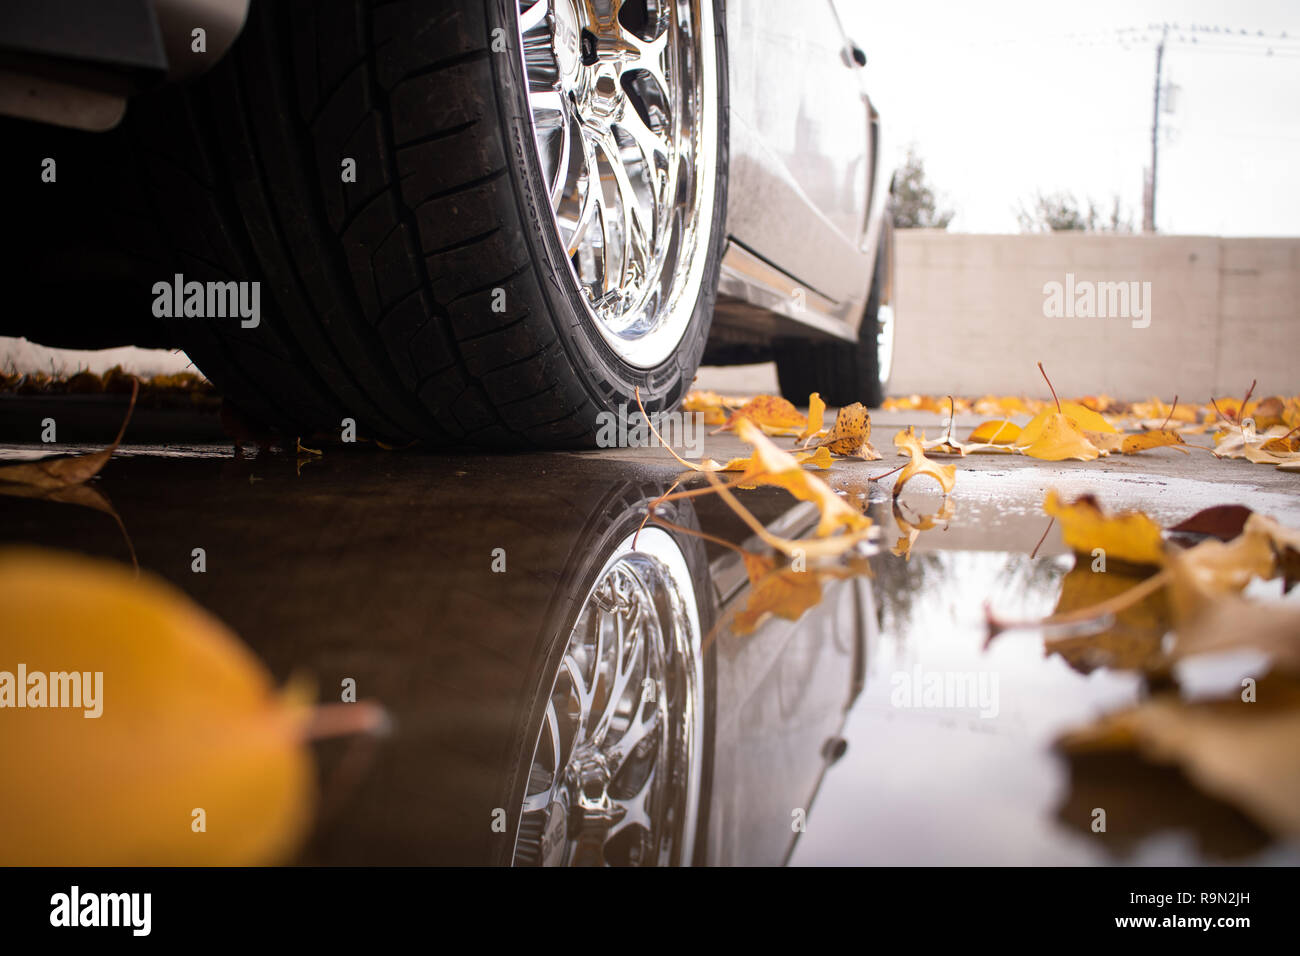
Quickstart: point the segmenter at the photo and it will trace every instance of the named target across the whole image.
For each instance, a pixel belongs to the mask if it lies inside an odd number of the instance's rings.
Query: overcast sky
[[[1156,34],[1122,45],[1119,30],[1166,23],[1209,25],[1289,37],[1281,42],[1234,38],[1229,52],[1224,38],[1200,34],[1197,45],[1171,40],[1165,49],[1165,79],[1179,86],[1173,115],[1162,116],[1156,226],[1168,233],[1271,236],[1300,234],[1300,3],[1295,0],[1122,0],[1064,3],[1057,0],[986,0],[982,2],[837,0],[846,28],[868,54],[867,80],[889,135],[885,147],[897,155],[911,142],[925,161],[929,179],[957,215],[950,228],[968,232],[1018,232],[1014,208],[1036,191],[1065,190],[1109,204],[1116,194],[1141,226],[1142,172],[1149,161]]]

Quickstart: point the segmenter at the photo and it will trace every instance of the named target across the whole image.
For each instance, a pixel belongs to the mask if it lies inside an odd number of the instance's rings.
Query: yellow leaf
[[[760,395],[733,412],[724,428],[735,429],[739,420],[748,420],[759,426],[766,434],[797,434],[807,426],[807,418],[791,403],[782,397],[770,395]]]
[[[1125,454],[1130,454],[1157,447],[1184,445],[1184,440],[1177,432],[1170,430],[1158,430],[1125,436],[1122,441],[1120,451]]]
[[[969,437],[970,442],[975,442],[999,445],[1007,445],[1015,441],[1021,433],[1021,428],[1010,421],[1004,420],[986,421],[975,428]]]
[[[821,515],[816,534],[820,537],[826,537],[842,527],[850,532],[865,531],[871,527],[871,520],[851,507],[825,483],[802,467],[800,462],[767,439],[751,421],[742,418],[735,423],[739,437],[754,447],[753,458],[762,472],[756,479],[756,484],[780,486],[799,499],[812,502],[817,505]]]
[[[691,391],[683,400],[683,410],[688,412],[702,414],[706,425],[720,425],[725,423],[728,411],[732,403],[719,393],[712,391]]]
[[[1055,489],[1048,491],[1043,510],[1060,521],[1064,542],[1079,554],[1090,557],[1095,549],[1103,549],[1107,560],[1123,561],[1131,564],[1162,566],[1165,560],[1160,526],[1142,512],[1135,511],[1112,514],[1104,511],[1093,496],[1084,496],[1069,504],[1063,502]]]
[[[806,441],[822,431],[824,420],[825,404],[819,393],[813,392],[809,398],[809,410],[807,427],[798,437],[800,442]]]
[[[1057,461],[1067,459],[1092,460],[1100,456],[1100,450],[1092,444],[1072,419],[1061,412],[1050,409],[1041,412],[1023,429],[1014,446],[1024,454],[1043,460]]]
[[[942,465],[932,461],[926,457],[920,440],[916,437],[913,427],[909,426],[906,430],[895,433],[894,442],[901,452],[910,456],[910,461],[902,470],[894,485],[894,496],[898,495],[907,482],[918,475],[927,475],[938,481],[945,495],[950,493],[955,485],[955,465]]]
[[[9,865],[247,865],[284,861],[304,835],[313,798],[313,768],[303,741],[308,707],[276,693],[266,670],[226,628],[168,584],[105,562],[30,548],[0,550],[0,667],[13,677],[0,676],[0,702],[16,692],[27,692],[27,708],[1,710],[0,759],[6,779],[0,790],[0,862]],[[76,671],[85,690],[93,686],[99,716],[87,719],[84,707],[32,707],[31,674]],[[205,810],[208,833],[191,831],[193,809]],[[18,666],[27,669],[29,688],[15,687]]]

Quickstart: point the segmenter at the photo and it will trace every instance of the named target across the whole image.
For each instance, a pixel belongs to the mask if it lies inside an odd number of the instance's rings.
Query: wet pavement
[[[321,458],[277,454],[237,459],[226,444],[125,445],[93,483],[118,516],[74,504],[0,496],[0,543],[36,544],[131,563],[165,578],[229,626],[281,682],[306,677],[330,700],[347,679],[392,717],[389,736],[317,743],[322,803],[310,840],[295,862],[332,864],[565,862],[603,855],[610,862],[853,864],[995,864],[1300,862],[1300,851],[1276,842],[1234,809],[1200,793],[1177,770],[1116,758],[1064,759],[1051,746],[1059,733],[1143,696],[1139,677],[1046,652],[1039,632],[1007,632],[986,648],[985,603],[1006,619],[1052,614],[1074,560],[1040,507],[1045,489],[1094,494],[1110,508],[1140,508],[1168,524],[1212,504],[1239,503],[1300,526],[1299,476],[1195,452],[1191,463],[1171,450],[1101,463],[1052,464],[992,455],[961,459],[949,518],[938,490],[919,479],[893,508],[890,483],[865,480],[896,465],[890,434],[906,420],[939,431],[933,415],[879,415],[872,439],[885,461],[835,464],[827,479],[870,513],[881,530],[862,573],[825,582],[822,599],[795,622],[770,616],[750,632],[735,623],[752,590],[736,546],[759,550],[749,530],[714,495],[680,500],[663,510],[671,524],[633,540],[650,500],[666,491],[682,471],[660,448],[515,455],[327,449]],[[791,537],[812,526],[812,508],[770,488],[739,495],[767,526]],[[926,706],[919,688],[933,674],[958,676],[977,692],[959,706]],[[717,461],[744,452],[738,441],[717,435],[705,447]],[[0,459],[32,458],[49,448],[7,444]],[[934,513],[941,517],[902,548],[898,539]],[[1091,832],[1093,808],[1108,808],[1108,832]],[[193,548],[205,549],[206,571],[193,572]]]

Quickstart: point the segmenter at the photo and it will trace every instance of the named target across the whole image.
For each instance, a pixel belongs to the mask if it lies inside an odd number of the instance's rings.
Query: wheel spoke
[[[563,120],[561,124],[561,142],[559,155],[554,177],[549,192],[550,199],[553,210],[558,210],[566,191],[568,180],[570,157],[572,147],[571,138],[571,130],[572,122],[566,111],[563,115]]]
[[[622,237],[618,285],[626,281],[635,259],[643,269],[649,264],[646,258],[647,248],[652,228],[646,221],[649,217],[630,183],[621,155],[621,150],[611,133],[601,138],[600,144],[611,170],[617,193],[620,212]]]
[[[625,626],[621,614],[619,618],[618,661],[611,694],[606,701],[601,715],[591,735],[594,742],[601,744],[605,738],[634,672],[633,665],[638,658],[642,637],[639,609],[633,609],[631,621]],[[631,643],[628,647],[629,630]]]
[[[542,24],[550,8],[550,0],[536,0],[531,6],[519,14],[519,26],[521,33],[527,33]]]
[[[653,78],[666,100],[670,93],[663,63],[668,41],[668,30],[663,31],[654,40],[646,41],[627,30],[621,30],[621,38],[634,53],[623,60],[623,71],[642,70]]]
[[[557,90],[535,90],[529,92],[529,101],[534,114],[535,122],[539,119],[536,113],[541,112],[545,113],[550,112],[558,113],[562,118],[565,112],[563,94]],[[547,122],[547,126],[554,125],[554,122]],[[550,117],[542,117],[541,120],[548,120]]]
[[[599,176],[593,152],[584,129],[579,130],[578,142],[583,154],[583,165],[585,169],[586,190],[583,196],[578,218],[566,244],[566,253],[570,258],[577,252],[596,213],[596,207],[599,201],[598,194],[600,190]]]

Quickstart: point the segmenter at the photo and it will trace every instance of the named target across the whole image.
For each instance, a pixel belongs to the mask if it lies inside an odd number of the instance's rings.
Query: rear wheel
[[[832,407],[861,402],[870,407],[878,407],[886,396],[892,364],[894,321],[892,302],[893,228],[887,225],[881,237],[872,286],[856,342],[795,340],[779,340],[774,346],[780,391],[784,397],[797,403],[805,403],[811,393],[816,392]]]
[[[603,7],[566,0],[425,0],[380,4],[332,2],[254,3],[247,27],[229,57],[198,83],[132,109],[131,133],[162,224],[161,242],[187,280],[260,280],[263,312],[258,328],[242,328],[238,320],[186,320],[180,328],[186,350],[226,394],[257,417],[295,429],[337,429],[346,417],[375,437],[522,446],[591,445],[603,412],[616,412],[639,389],[648,410],[672,407],[686,391],[700,360],[710,323],[722,246],[727,161],[725,44],[715,0],[615,0]]]

